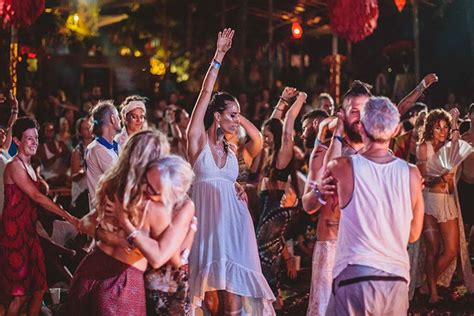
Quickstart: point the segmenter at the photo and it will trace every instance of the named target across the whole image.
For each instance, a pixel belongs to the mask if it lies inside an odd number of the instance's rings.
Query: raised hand
[[[282,98],[287,101],[288,101],[296,96],[298,93],[297,89],[292,87],[285,87],[282,93]]]
[[[9,92],[9,99],[11,102],[11,111],[14,112],[18,113],[19,107],[19,103],[16,97],[13,96],[13,93],[11,89]]]
[[[451,114],[453,121],[453,122],[457,122],[458,118],[459,118],[460,114],[459,110],[457,108],[453,108],[448,112]]]
[[[229,28],[227,28],[222,31],[218,33],[217,46],[217,52],[225,54],[231,47],[234,34],[235,31]]]
[[[303,102],[305,102],[307,98],[307,94],[304,92],[298,92],[298,94],[297,99]]]
[[[426,75],[420,83],[421,86],[422,84],[423,89],[427,89],[429,86],[438,81],[438,78],[436,74],[432,73],[427,75]]]
[[[336,132],[335,134],[340,136],[343,134],[344,130],[344,123],[345,115],[343,109],[336,114],[337,118],[335,124],[335,128]],[[332,126],[333,128],[332,124],[329,124],[329,127],[330,131]]]

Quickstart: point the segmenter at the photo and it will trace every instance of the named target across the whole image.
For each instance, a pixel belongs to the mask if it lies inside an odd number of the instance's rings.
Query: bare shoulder
[[[22,171],[23,170],[24,172],[24,168],[21,162],[17,159],[14,158],[7,162],[7,163],[5,167],[5,173]]]
[[[194,216],[195,210],[195,206],[192,200],[190,199],[188,199],[181,205],[179,207],[176,211],[180,213],[183,213],[183,215],[188,216]]]
[[[327,168],[331,170],[331,171],[338,170],[341,168],[350,168],[351,166],[351,158],[349,157],[337,157],[329,162]]]

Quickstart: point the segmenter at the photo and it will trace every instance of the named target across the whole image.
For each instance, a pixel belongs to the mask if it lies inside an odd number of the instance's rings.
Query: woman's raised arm
[[[279,169],[284,169],[290,162],[293,156],[293,139],[294,125],[296,118],[301,110],[301,109],[307,98],[307,94],[300,91],[295,101],[286,114],[283,126],[282,141],[282,145],[277,159],[276,166]]]
[[[190,118],[190,122],[187,129],[187,134],[188,144],[187,153],[191,163],[193,162],[202,149],[205,144],[205,135],[204,118],[208,106],[221,64],[226,53],[231,47],[234,34],[234,30],[228,28],[218,33],[217,45],[216,52],[204,79],[201,90]]]

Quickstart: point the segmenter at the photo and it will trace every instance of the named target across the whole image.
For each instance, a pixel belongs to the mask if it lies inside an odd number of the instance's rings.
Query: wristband
[[[289,104],[289,100],[285,99],[284,97],[280,96],[279,98],[280,100],[288,105]]]
[[[451,132],[457,132],[455,131],[459,132],[459,129],[452,129]]]
[[[427,88],[427,85],[425,80],[424,78],[421,82],[421,84],[424,90],[425,89]]]
[[[222,64],[215,59],[213,59],[211,63],[211,67],[216,68],[214,69],[219,70],[219,68],[220,68]]]
[[[313,193],[317,198],[319,203],[324,206],[325,205],[328,203],[326,201],[322,199],[322,195],[320,191],[316,188],[313,188],[312,193],[313,191]]]
[[[141,232],[137,229],[133,230],[126,238],[126,239],[129,244],[129,245],[133,246],[134,241],[136,238],[140,233]]]

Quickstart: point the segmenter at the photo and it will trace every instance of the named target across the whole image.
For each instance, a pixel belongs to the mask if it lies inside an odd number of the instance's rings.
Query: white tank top
[[[390,162],[382,164],[373,162],[358,154],[351,156],[354,181],[354,188],[350,201],[341,211],[336,254],[333,276],[337,277],[348,265],[354,264],[367,266],[402,277],[409,281],[409,258],[407,249],[413,214],[411,202],[409,164],[398,158]]]

